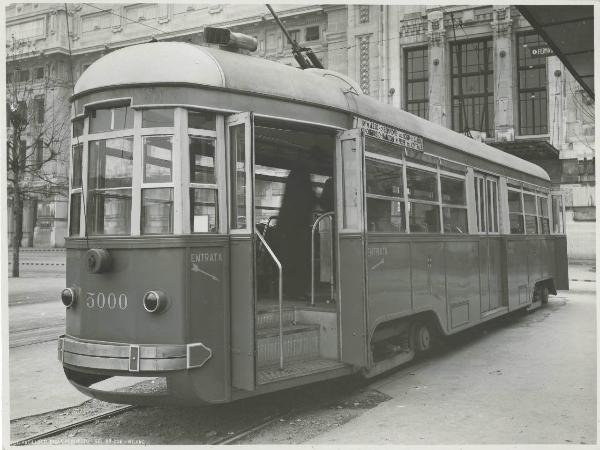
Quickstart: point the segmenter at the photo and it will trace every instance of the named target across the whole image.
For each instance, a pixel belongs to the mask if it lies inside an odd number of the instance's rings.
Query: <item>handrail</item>
[[[332,223],[332,235],[333,233],[333,217],[335,214],[333,211],[322,214],[314,221],[312,228],[311,235],[311,306],[314,306],[314,289],[315,291],[314,282],[314,255],[315,251],[314,247],[315,247],[314,243],[315,239],[315,231],[317,226],[321,220],[327,217],[331,217]],[[332,253],[333,251],[333,238],[332,240]]]
[[[260,240],[277,266],[279,274],[279,318],[279,365],[280,369],[283,369],[283,314],[282,310],[283,304],[283,291],[282,287],[283,283],[282,276],[282,267],[281,263],[255,225],[255,231]]]

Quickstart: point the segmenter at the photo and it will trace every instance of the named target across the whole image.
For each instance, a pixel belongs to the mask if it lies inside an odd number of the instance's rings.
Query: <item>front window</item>
[[[146,109],[142,110],[142,127],[145,128],[168,127],[174,127],[174,110],[171,108],[165,108],[163,109]]]
[[[89,134],[120,130],[133,128],[133,111],[127,106],[121,106],[123,107],[102,108],[91,110],[89,116]]]
[[[144,160],[144,183],[151,183],[172,182],[172,166],[173,136],[147,136],[143,138]]]
[[[223,118],[207,110],[187,110],[183,108],[146,108],[134,109],[127,106],[115,106],[88,108],[85,115],[72,120],[72,131],[69,235],[78,236],[83,234],[78,225],[85,215],[85,235],[98,236],[147,235],[218,232],[220,226],[218,205],[225,199],[220,198],[218,169],[224,164],[224,155],[219,153],[217,143],[218,125],[223,126]],[[245,192],[245,177],[241,172],[240,189]],[[241,164],[245,167],[245,157],[242,150]],[[242,127],[241,143],[243,151],[244,132]],[[88,192],[82,192],[85,184]],[[176,207],[175,201],[183,207]]]
[[[133,151],[133,138],[129,137],[89,141],[88,167],[88,208],[87,212],[88,228],[88,235],[123,235],[130,234],[132,187]]]
[[[173,205],[173,188],[151,188],[147,189],[142,189],[141,224],[142,234],[173,234],[173,220],[174,216]]]

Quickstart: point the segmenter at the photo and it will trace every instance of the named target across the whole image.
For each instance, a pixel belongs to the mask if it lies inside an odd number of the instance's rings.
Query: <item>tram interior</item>
[[[334,227],[330,217],[323,217],[316,226],[314,234],[314,259],[311,265],[312,230],[316,220],[323,214],[334,211],[334,160],[335,138],[334,133],[320,132],[311,127],[257,120],[255,128],[255,217],[258,229],[282,265],[283,288],[284,358],[289,361],[306,361],[325,358],[338,359],[337,309],[335,299]],[[257,247],[256,264],[257,299],[256,316],[259,366],[267,367],[278,359],[279,343],[278,271],[265,246],[259,243]],[[314,275],[314,304],[311,305],[311,267]],[[305,364],[307,371],[311,367]]]

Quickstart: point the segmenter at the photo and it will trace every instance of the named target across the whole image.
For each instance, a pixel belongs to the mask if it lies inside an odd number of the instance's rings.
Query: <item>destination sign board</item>
[[[408,148],[419,151],[423,151],[423,141],[422,137],[408,133],[390,126],[372,121],[364,120],[361,128],[365,135],[390,142]]]

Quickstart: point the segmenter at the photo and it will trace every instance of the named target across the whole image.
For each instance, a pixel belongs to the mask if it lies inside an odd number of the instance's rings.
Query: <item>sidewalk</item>
[[[351,444],[437,445],[500,444],[596,444],[596,373],[596,277],[590,266],[571,265],[569,269],[570,291],[561,291],[558,296],[551,296],[548,306],[500,327],[446,353],[436,356],[413,368],[403,370],[374,382],[371,387],[393,398],[352,421],[303,443],[332,445]]]

